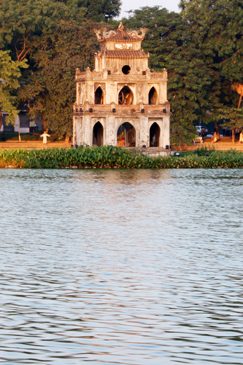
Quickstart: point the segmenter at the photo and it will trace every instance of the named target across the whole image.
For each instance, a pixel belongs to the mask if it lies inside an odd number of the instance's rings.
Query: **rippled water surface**
[[[161,365],[182,364],[243,364],[243,281],[242,277],[243,257],[242,223],[243,203],[243,170],[140,170],[136,171],[100,170],[8,170],[0,170],[1,197],[0,218],[1,229],[0,240],[0,362],[4,364],[83,364]]]

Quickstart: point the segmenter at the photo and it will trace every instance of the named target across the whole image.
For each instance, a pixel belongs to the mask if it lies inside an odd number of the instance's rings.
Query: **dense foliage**
[[[126,21],[128,27],[138,29],[142,26],[149,29],[143,44],[144,49],[150,53],[150,67],[157,71],[161,71],[165,68],[167,69],[169,78],[168,87],[168,98],[171,103],[172,114],[171,117],[171,144],[177,143],[178,144],[195,139],[195,132],[194,125],[198,123],[209,106],[208,100],[208,96],[212,81],[212,74],[208,72],[207,68],[201,57],[200,51],[191,40],[190,25],[182,20],[182,14],[170,13],[165,9],[161,9],[158,7],[151,8],[147,7],[140,10],[135,10],[133,16]]]
[[[41,0],[8,0],[0,2],[0,41],[1,47],[8,48],[15,54],[16,59],[21,60],[30,54],[33,50],[33,42],[38,41],[38,39],[47,33],[51,33],[56,30],[58,25],[62,22],[76,21],[78,25],[82,24],[84,20],[91,19],[97,22],[106,21],[118,15],[121,3],[120,0],[96,0],[95,2],[86,0]]]
[[[39,41],[36,52],[33,56],[36,66],[35,72],[29,76],[28,83],[20,92],[19,96],[23,101],[28,100],[29,114],[34,118],[41,117],[43,126],[43,129],[48,128],[60,135],[72,135],[72,116],[71,112],[75,97],[76,92],[74,78],[75,69],[93,65],[93,54],[95,53],[97,45],[95,35],[93,31],[94,24],[90,21],[86,21],[80,26],[75,22],[61,23],[53,33],[43,35]]]
[[[104,146],[100,147],[88,147],[73,149],[60,149],[24,150],[0,150],[0,167],[33,168],[124,168],[153,168],[157,169],[170,168],[243,168],[243,152],[238,152],[234,150],[224,152],[220,151],[210,151],[200,150],[181,157],[175,156],[151,158],[138,153],[135,154],[121,147]]]
[[[9,55],[9,51],[0,51],[0,118],[1,116],[0,123],[0,129],[3,123],[1,110],[2,111],[8,112],[7,120],[5,121],[14,123],[14,121],[18,114],[18,111],[14,105],[14,99],[15,99],[12,95],[14,91],[18,89],[20,85],[18,80],[21,75],[21,68],[27,68],[27,64],[24,60],[19,62],[19,61],[14,62]]]
[[[170,13],[165,9],[147,7],[140,10],[135,10],[126,22],[127,26],[138,29],[142,26],[149,29],[143,45],[144,49],[150,52],[150,66],[158,71],[167,68],[169,74],[168,91],[168,98],[171,103],[172,113],[171,119],[172,135],[172,144],[188,141],[193,138],[194,126],[202,120],[206,122],[212,121],[216,123],[228,120],[229,114],[237,123],[228,124],[229,128],[236,124],[243,129],[243,123],[237,110],[239,95],[233,90],[232,85],[242,83],[243,79],[243,37],[242,33],[243,19],[243,0],[234,0],[230,1],[224,0],[183,0],[181,4],[181,13]]]
[[[168,89],[168,98],[171,104],[171,144],[179,144],[192,141],[196,131],[194,127],[202,120],[206,122],[223,123],[230,128],[243,128],[242,110],[238,109],[239,96],[235,90],[234,85],[243,84],[243,0],[181,0],[181,13],[170,12],[160,7],[145,7],[130,13],[130,17],[122,20],[125,26],[131,29],[149,28],[143,43],[143,48],[150,53],[150,67],[157,72],[167,68],[169,76]],[[60,135],[71,134],[72,119],[71,106],[75,99],[74,75],[76,66],[83,70],[87,67],[93,67],[93,55],[99,47],[92,28],[117,27],[117,23],[114,19],[119,13],[121,0],[98,0],[94,2],[86,0],[9,0],[0,2],[0,49],[4,52],[8,52],[12,60],[20,62],[26,59],[29,67],[22,71],[21,90],[17,93],[19,105],[27,103],[30,109],[29,116],[42,118],[44,128],[49,128]]]
[[[120,6],[120,0],[98,0],[94,2],[83,0],[45,0],[41,1],[35,0],[9,0],[0,3],[0,47],[3,51],[8,50],[12,59],[19,62],[28,61],[29,69],[22,73],[22,87],[18,95],[19,108],[26,103],[29,108],[29,117],[34,118],[41,117],[43,124],[43,128],[49,128],[60,135],[71,135],[72,117],[72,105],[75,100],[75,85],[74,80],[75,70],[78,66],[82,70],[93,65],[93,56],[98,46],[93,29],[104,24],[97,24],[93,22],[107,22],[119,14]]]
[[[182,14],[182,19],[190,25],[191,38],[196,48],[200,50],[202,59],[208,70],[213,76],[209,94],[209,105],[208,112],[205,116],[206,120],[217,122],[223,119],[228,119],[227,116],[231,114],[233,119],[239,119],[237,110],[238,96],[232,87],[235,84],[242,83],[243,77],[243,36],[242,32],[243,22],[243,0],[233,0],[229,1],[225,0],[181,0]],[[243,122],[241,122],[241,129],[243,126]]]

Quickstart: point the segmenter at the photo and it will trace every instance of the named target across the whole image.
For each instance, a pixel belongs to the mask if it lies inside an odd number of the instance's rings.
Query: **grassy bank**
[[[32,141],[42,141],[42,138],[39,136],[44,132],[42,131],[38,131],[34,133],[21,133],[21,141],[27,141],[25,142]],[[14,142],[15,141],[19,141],[19,134],[16,132],[5,132],[5,140],[8,141]],[[49,138],[48,136],[48,141],[50,142],[54,142],[62,140],[64,140],[64,138],[60,138],[56,135],[55,134],[51,134]],[[2,133],[0,133],[0,138],[2,138]]]
[[[19,149],[11,150],[0,150],[0,167],[31,168],[122,168],[211,168],[243,168],[243,153],[235,150],[225,151],[216,151],[198,150],[188,153],[180,154],[180,156],[175,156],[152,158],[141,155],[141,153],[132,153],[128,150],[123,149],[119,147],[104,146],[104,147],[69,149],[60,149],[24,150]]]

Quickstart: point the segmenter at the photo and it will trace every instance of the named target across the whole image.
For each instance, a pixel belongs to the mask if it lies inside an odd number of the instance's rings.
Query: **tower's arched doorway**
[[[118,129],[117,136],[117,146],[126,147],[136,147],[136,133],[135,128],[128,122],[123,123]]]
[[[156,122],[154,123],[153,123],[150,129],[150,147],[159,147],[160,145],[160,128]]]
[[[93,130],[93,146],[99,146],[103,145],[103,127],[101,123],[99,122],[98,122],[94,125]]]
[[[101,88],[102,87],[98,87],[95,92],[95,104],[102,104],[104,103],[104,99],[103,92]]]
[[[153,87],[152,87],[149,92],[149,105],[156,105],[157,103],[157,92],[155,88]]]
[[[133,104],[133,94],[131,90],[128,86],[124,86],[120,92],[119,93],[118,101],[120,105],[129,105]]]

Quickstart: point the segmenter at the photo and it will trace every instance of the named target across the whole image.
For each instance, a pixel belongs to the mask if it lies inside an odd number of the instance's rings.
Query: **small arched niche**
[[[156,105],[157,103],[157,92],[155,88],[153,87],[152,87],[149,92],[149,105]]]
[[[103,127],[101,123],[99,122],[98,122],[94,125],[93,130],[93,146],[102,146],[103,144]]]
[[[136,133],[135,129],[129,122],[125,122],[118,128],[117,135],[117,146],[124,147],[136,147]]]
[[[124,86],[120,92],[119,91],[119,95],[118,100],[120,105],[129,105],[133,104],[133,94],[131,90],[128,86]]]
[[[102,91],[101,87],[98,87],[95,92],[95,104],[102,104],[104,103],[103,90]]]
[[[159,147],[160,145],[160,128],[156,122],[154,122],[150,128],[150,147]]]

